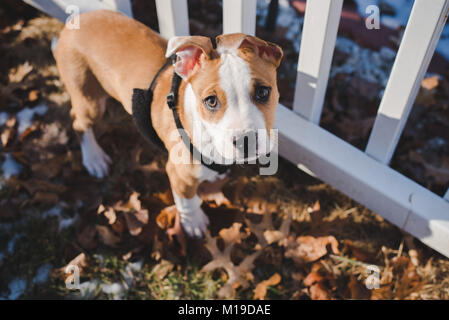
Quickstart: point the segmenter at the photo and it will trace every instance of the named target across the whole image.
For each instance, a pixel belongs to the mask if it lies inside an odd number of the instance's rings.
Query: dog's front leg
[[[184,165],[174,165],[169,160],[166,167],[169,178],[176,207],[180,215],[181,225],[188,236],[198,238],[203,237],[206,231],[209,220],[201,208],[201,204],[202,200],[197,196],[197,189],[200,181],[192,175],[192,170]]]

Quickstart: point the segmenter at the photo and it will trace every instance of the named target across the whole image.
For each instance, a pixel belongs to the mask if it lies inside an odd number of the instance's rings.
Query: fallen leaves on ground
[[[115,205],[115,209],[123,211],[127,223],[128,229],[131,235],[135,236],[139,235],[142,231],[143,227],[148,223],[149,217],[148,210],[143,208],[140,199],[139,201],[139,196],[140,196],[137,192],[133,192],[125,204],[119,203]]]
[[[276,273],[268,279],[261,282],[257,284],[256,288],[254,290],[254,299],[263,300],[264,300],[267,292],[267,287],[272,286],[279,284],[281,280],[281,276],[277,273]]]
[[[327,247],[330,246],[332,253],[339,254],[338,243],[335,237],[331,236],[322,237],[316,238],[312,236],[300,236],[295,239],[297,240],[290,239],[284,242],[284,246],[286,247],[286,257],[292,258],[296,262],[300,264],[305,263],[312,262],[317,260],[324,256],[328,253]]]
[[[44,256],[48,250],[23,252],[37,260],[63,259],[56,266],[70,264],[78,266],[84,276],[97,267],[106,278],[112,270],[99,267],[95,257],[107,254],[126,264],[141,259],[152,274],[146,281],[162,282],[171,273],[189,266],[192,261],[212,278],[218,275],[224,284],[216,295],[223,298],[346,299],[448,299],[449,267],[446,260],[416,241],[411,241],[394,227],[333,189],[300,173],[296,167],[280,159],[279,173],[271,177],[261,177],[254,174],[256,170],[248,167],[236,168],[229,178],[201,185],[198,192],[204,201],[203,208],[211,220],[209,232],[204,240],[187,239],[183,232],[164,168],[165,155],[146,143],[134,128],[131,118],[116,102],[109,101],[104,119],[95,126],[98,141],[113,160],[109,176],[103,179],[90,177],[82,164],[80,147],[69,116],[70,98],[60,79],[49,48],[50,39],[63,27],[55,20],[41,15],[34,20],[22,20],[1,30],[3,52],[8,55],[0,63],[0,122],[1,160],[8,152],[23,168],[22,173],[1,182],[0,224],[20,228],[20,224],[51,211],[57,218],[47,219],[43,233],[49,233],[63,248],[56,258]],[[447,74],[424,79],[418,98],[393,159],[392,166],[416,181],[442,194],[447,189],[449,162],[448,157],[447,104],[449,93]],[[367,83],[351,75],[338,75],[329,81],[329,97],[326,101],[320,125],[361,149],[365,146],[376,115],[380,85]],[[278,28],[274,34],[258,29],[264,39],[280,42],[286,54],[285,62],[280,67],[282,104],[291,105],[294,91],[289,86],[296,76],[295,68],[290,68],[297,56],[290,41],[284,38],[286,28]],[[221,26],[218,22],[212,27],[197,17],[205,10],[194,10],[191,22],[195,34],[218,34]],[[42,105],[49,108],[47,114],[34,117],[21,130],[19,113]],[[380,289],[366,289],[367,267],[372,264],[379,270]],[[0,264],[0,274],[9,276],[16,271],[28,275],[21,265],[4,263],[10,258],[7,253]],[[75,223],[58,234],[58,222],[74,218]],[[403,249],[392,248],[404,237],[406,241]],[[56,269],[66,278],[65,267]],[[151,291],[144,289],[145,297],[151,297]],[[187,285],[188,279],[182,277],[181,282]],[[221,9],[217,6],[217,17]]]
[[[261,251],[257,251],[246,256],[240,263],[236,264],[231,260],[231,252],[235,244],[240,243],[247,235],[241,232],[242,223],[234,223],[230,228],[226,228],[221,230],[218,237],[213,237],[206,231],[206,242],[205,246],[212,256],[212,260],[201,269],[202,272],[210,272],[217,269],[225,269],[227,276],[227,281],[217,293],[219,297],[226,298],[235,297],[235,292],[239,287],[243,288],[247,288],[249,285],[248,281],[253,279],[254,277],[251,271],[254,267],[254,260],[260,255]],[[217,245],[217,241],[220,237],[224,242],[224,246],[223,250],[220,250]]]

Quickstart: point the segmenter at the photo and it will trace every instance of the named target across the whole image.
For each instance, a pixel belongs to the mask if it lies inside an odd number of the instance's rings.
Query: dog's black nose
[[[256,131],[250,131],[245,133],[238,136],[234,136],[233,139],[233,144],[236,149],[243,153],[245,158],[248,158],[249,155],[257,154],[257,141],[258,135]]]

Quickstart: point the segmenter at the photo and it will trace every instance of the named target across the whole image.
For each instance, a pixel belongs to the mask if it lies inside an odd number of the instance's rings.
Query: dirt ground
[[[59,77],[50,49],[50,41],[63,28],[61,23],[19,2],[1,1],[0,13],[0,117],[7,117],[0,124],[0,164],[12,160],[21,172],[8,178],[4,173],[0,177],[0,299],[28,299],[45,298],[68,299],[197,299],[224,298],[247,299],[449,299],[449,260],[328,185],[305,174],[281,158],[278,174],[271,176],[259,176],[255,167],[237,167],[225,182],[202,186],[203,208],[211,219],[210,234],[203,240],[186,240],[174,235],[175,214],[167,177],[164,169],[165,155],[147,144],[134,128],[131,117],[112,98],[108,103],[105,119],[95,130],[100,144],[113,160],[110,175],[102,180],[90,177],[82,165],[79,145],[71,126],[70,99]],[[449,87],[445,70],[441,78],[431,80],[424,86],[391,166],[441,195],[449,187],[448,162]],[[357,147],[365,145],[379,99],[365,96],[359,80],[343,75],[330,80],[322,125]],[[220,7],[212,2],[190,1],[191,33],[214,36],[220,33]],[[291,106],[292,65],[297,59],[291,43],[283,37],[282,29],[270,33],[260,29],[258,36],[281,44],[286,54],[281,70],[281,102]],[[134,1],[137,18],[156,29],[157,25],[153,1]],[[65,269],[69,265],[78,266],[80,273],[80,288],[72,289],[65,287],[73,275]],[[26,125],[27,109],[38,111]],[[345,58],[344,54],[336,52],[335,64]],[[440,140],[429,143],[437,135]]]

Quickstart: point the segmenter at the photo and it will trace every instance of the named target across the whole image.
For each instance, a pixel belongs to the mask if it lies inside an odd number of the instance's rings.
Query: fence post
[[[223,0],[223,34],[236,33],[243,33],[251,35],[255,35],[256,31],[256,18],[257,0]]]
[[[365,152],[375,159],[385,164],[389,163],[392,157],[415,100],[423,78],[433,55],[437,44],[446,21],[449,4],[449,0],[415,0],[413,8],[388,82],[378,112],[372,132]]]
[[[189,35],[189,26],[188,9],[187,0],[156,0],[156,6],[159,25],[159,30],[162,37],[168,39],[174,36],[184,36]]]
[[[328,82],[329,74],[334,50],[343,3],[343,0],[321,0],[319,1],[307,1],[300,51],[298,62],[298,67],[293,109],[303,117],[312,122],[318,124],[320,119]]]

